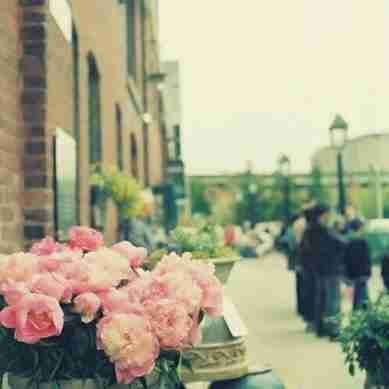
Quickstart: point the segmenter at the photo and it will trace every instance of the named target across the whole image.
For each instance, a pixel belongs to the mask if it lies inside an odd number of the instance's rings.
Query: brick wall
[[[117,143],[116,134],[116,119],[115,104],[119,105],[122,113],[123,129],[122,137],[123,141],[124,167],[126,171],[130,173],[130,133],[134,133],[138,140],[138,148],[140,155],[140,172],[142,172],[142,162],[141,133],[142,129],[141,114],[134,100],[140,99],[140,84],[128,79],[127,66],[127,42],[125,5],[115,1],[95,2],[96,6],[92,7],[88,3],[74,0],[71,3],[75,27],[79,38],[80,70],[80,108],[81,130],[80,136],[81,164],[81,221],[86,225],[89,221],[89,187],[88,183],[89,161],[89,149],[88,94],[88,66],[87,58],[90,53],[95,58],[100,76],[101,96],[101,114],[103,141],[103,164],[108,167],[115,166],[117,161],[116,152]],[[116,239],[117,227],[115,209],[110,207],[106,234],[108,242]],[[110,28],[97,28],[97,26],[106,26]],[[142,66],[139,61],[138,66]]]
[[[23,226],[22,203],[23,186],[22,173],[22,159],[24,135],[21,123],[20,97],[21,91],[21,79],[19,67],[20,46],[19,42],[20,16],[18,2],[14,0],[1,0],[0,5],[0,33],[4,38],[0,46],[0,67],[1,71],[0,84],[1,91],[0,98],[0,223],[0,252],[5,253],[20,249],[23,243]]]

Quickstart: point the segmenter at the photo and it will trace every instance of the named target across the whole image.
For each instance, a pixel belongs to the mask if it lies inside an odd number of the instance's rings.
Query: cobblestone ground
[[[285,382],[287,389],[354,389],[363,388],[364,375],[360,374],[356,377],[350,377],[345,369],[343,356],[338,344],[324,340],[318,339],[313,335],[306,333],[304,324],[295,314],[294,274],[287,271],[284,258],[277,254],[272,254],[264,259],[256,260],[245,260],[235,267],[228,285],[227,292],[236,305],[249,330],[248,343],[250,363],[270,364]],[[371,284],[374,295],[381,287],[377,273]],[[349,310],[347,299],[343,302],[344,310]]]

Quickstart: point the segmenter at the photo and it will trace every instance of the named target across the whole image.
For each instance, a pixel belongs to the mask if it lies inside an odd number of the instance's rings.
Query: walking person
[[[352,283],[354,291],[353,296],[353,309],[354,311],[366,308],[369,302],[368,281],[372,273],[371,257],[367,241],[362,236],[364,224],[360,221],[354,223],[354,232],[347,245],[344,258],[345,268],[345,277]]]
[[[310,235],[313,224],[313,214],[314,206],[309,207],[306,207],[303,213],[303,219],[301,219],[295,227],[299,231],[301,235],[296,234],[300,239],[299,249],[297,258],[296,275],[296,285],[299,304],[298,310],[299,308],[301,310],[301,314],[306,324],[306,332],[313,332],[315,328],[315,292],[316,294],[315,277],[314,253]]]
[[[306,240],[309,245],[312,257],[312,269],[314,276],[314,286],[315,290],[314,295],[314,322],[316,334],[320,337],[328,336],[332,339],[336,339],[339,332],[339,324],[334,319],[340,312],[340,284],[342,264],[342,257],[345,245],[344,241],[337,236],[328,226],[330,218],[330,210],[328,206],[324,205],[318,205],[313,208],[310,226],[306,232]]]

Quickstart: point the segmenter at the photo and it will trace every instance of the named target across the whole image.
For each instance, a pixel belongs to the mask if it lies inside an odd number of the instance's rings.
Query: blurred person
[[[330,220],[330,208],[326,205],[318,205],[314,207],[311,216],[311,221],[304,238],[305,244],[309,247],[311,258],[311,270],[314,276],[314,323],[316,334],[321,337],[327,336],[332,339],[336,339],[339,333],[339,325],[334,319],[340,312],[340,303],[341,297],[340,290],[341,266],[342,256],[345,244],[334,232],[329,229],[328,224]]]
[[[303,281],[302,268],[300,258],[300,248],[304,233],[307,224],[305,215],[304,211],[297,215],[291,226],[294,239],[293,265],[293,269],[295,272],[295,278],[296,302],[296,306],[297,312],[300,316],[304,316],[303,297]]]
[[[389,291],[389,253],[388,253],[384,255],[382,259],[381,274],[383,283],[386,289],[386,291]]]
[[[354,311],[366,308],[369,302],[368,281],[372,273],[371,257],[368,244],[368,242],[362,237],[364,225],[360,220],[357,224],[356,221],[354,227],[355,230],[354,235],[348,243],[346,247],[344,259],[345,267],[345,277],[352,283],[354,291],[353,296],[353,309]]]
[[[313,212],[314,206],[310,204],[305,207],[301,216],[295,223],[294,227],[297,240],[299,242],[296,271],[296,286],[298,310],[307,325],[306,330],[308,332],[314,332],[315,310],[315,290],[314,254],[310,238],[310,232],[313,222]]]
[[[359,225],[362,221],[362,219],[356,209],[353,205],[349,205],[346,207],[345,214],[345,224],[344,228],[343,233],[347,236],[355,232]]]

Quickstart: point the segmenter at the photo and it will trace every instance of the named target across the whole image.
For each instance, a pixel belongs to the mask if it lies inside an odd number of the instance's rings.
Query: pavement
[[[365,377],[361,372],[355,377],[348,376],[339,344],[316,338],[313,334],[306,334],[304,322],[295,314],[295,282],[294,273],[287,271],[285,257],[273,253],[262,259],[255,259],[243,260],[235,266],[227,287],[227,292],[237,307],[249,330],[247,342],[248,346],[249,360],[251,364],[269,364],[283,380],[287,389],[362,389]],[[376,268],[371,287],[375,295],[382,288]],[[350,303],[344,295],[343,308],[346,311],[350,309]]]

